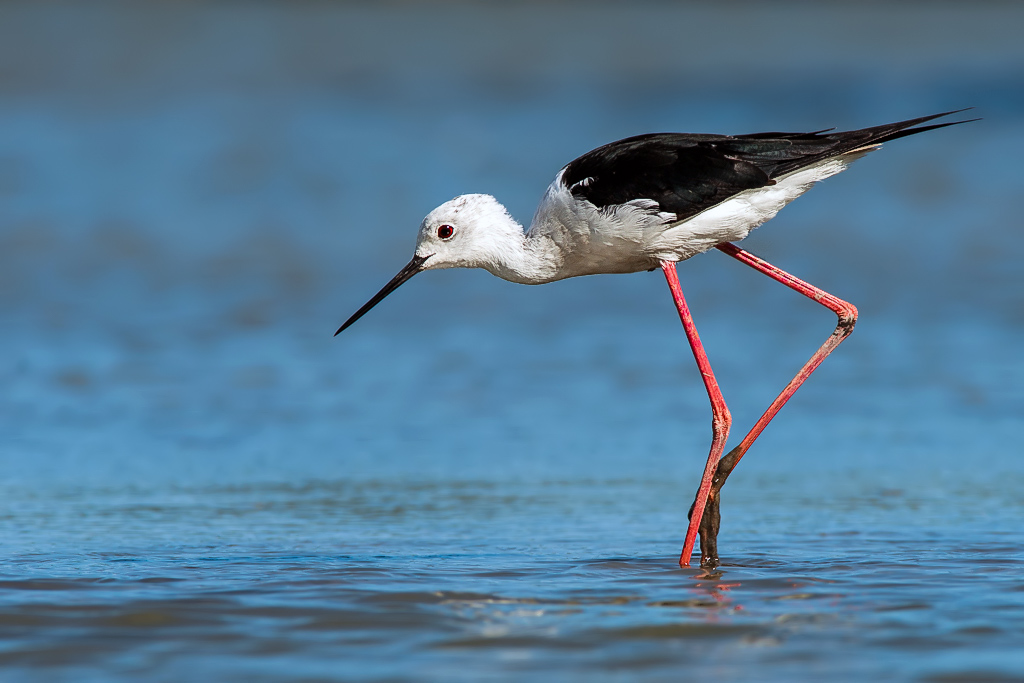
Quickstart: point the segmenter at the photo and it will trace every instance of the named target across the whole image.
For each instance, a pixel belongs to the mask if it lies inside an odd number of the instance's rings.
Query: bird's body
[[[704,513],[707,500],[717,516],[717,492],[728,473],[768,422],[814,369],[851,332],[857,309],[733,246],[818,182],[846,169],[849,164],[890,140],[962,122],[919,125],[954,112],[946,113],[848,132],[766,133],[739,136],[667,133],[640,135],[604,145],[570,162],[560,170],[542,198],[529,229],[518,224],[494,197],[484,194],[461,195],[432,210],[421,223],[414,257],[387,285],[339,328],[339,334],[413,275],[424,270],[461,267],[480,267],[503,279],[522,284],[540,284],[575,276],[663,269],[712,402],[714,438],[679,564],[686,565],[700,524],[703,564],[718,562],[712,547],[718,524]],[[832,309],[840,317],[836,331],[787,387],[736,449],[721,457],[731,420],[696,332],[676,276],[674,264],[714,247]],[[724,474],[714,479],[720,458]]]
[[[935,118],[931,116],[849,132],[765,133],[738,136],[664,133],[637,136],[604,145],[574,160],[560,170],[542,198],[529,229],[525,231],[491,195],[463,194],[430,211],[421,225],[416,255],[424,259],[423,268],[481,267],[510,282],[539,284],[581,275],[636,272],[657,268],[662,261],[679,262],[726,242],[739,241],[819,181],[845,170],[849,164],[890,140],[948,124],[911,128]],[[451,237],[439,238],[436,231],[442,224],[454,227]]]
[[[780,209],[818,182],[845,169],[847,165],[870,150],[862,150],[818,162],[778,178],[772,185],[744,190],[690,217],[665,210],[654,200],[638,199],[601,208],[575,196],[565,180],[566,170],[562,170],[548,188],[527,231],[492,196],[480,194],[463,195],[444,204],[428,216],[425,222],[427,231],[436,225],[471,222],[482,222],[489,227],[483,239],[489,242],[479,255],[467,254],[432,267],[480,267],[506,280],[522,284],[540,284],[583,275],[639,272],[657,268],[662,261],[680,262],[723,243],[741,240],[752,230],[775,216]]]

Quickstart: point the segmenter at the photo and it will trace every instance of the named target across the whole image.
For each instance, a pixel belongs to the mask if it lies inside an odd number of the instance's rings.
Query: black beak
[[[389,282],[372,298],[355,313],[335,332],[335,337],[350,326],[402,284],[424,269],[423,265],[431,255],[425,256],[414,256],[412,260]]]

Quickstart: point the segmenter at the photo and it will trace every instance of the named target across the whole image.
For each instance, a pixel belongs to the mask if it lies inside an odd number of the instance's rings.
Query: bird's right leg
[[[803,281],[730,243],[724,243],[717,246],[719,250],[828,308],[838,316],[838,324],[833,332],[777,397],[739,444],[720,460],[714,473],[707,506],[698,506],[696,500],[691,511],[691,526],[693,514],[701,509],[699,530],[701,540],[702,566],[712,566],[718,563],[716,541],[720,518],[720,491],[729,475],[756,439],[781,408],[822,362],[852,331],[857,319],[857,310],[855,306]]]
[[[669,286],[687,337],[711,402],[713,437],[709,455],[699,488],[690,515],[690,520],[679,562],[680,567],[688,567],[699,528],[704,519],[705,510],[712,488],[717,466],[724,450],[731,424],[731,417],[701,342],[680,286],[674,261],[661,261],[661,266]],[[706,553],[704,534],[702,532],[702,566]],[[717,506],[712,506],[717,514]],[[713,535],[717,536],[717,526]]]

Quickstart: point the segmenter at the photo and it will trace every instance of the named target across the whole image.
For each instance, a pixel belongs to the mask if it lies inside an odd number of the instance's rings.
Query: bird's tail
[[[967,111],[973,108],[966,108],[933,115],[848,132],[835,135],[851,136],[858,133],[865,138],[863,146],[872,146],[900,138],[931,130],[980,120],[980,118],[962,120],[940,123],[924,126],[919,125],[939,118]]]

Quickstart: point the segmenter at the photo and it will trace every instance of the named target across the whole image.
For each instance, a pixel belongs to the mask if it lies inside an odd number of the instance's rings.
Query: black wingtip
[[[918,124],[974,109],[974,106],[900,122],[884,127],[890,129],[876,139],[875,143],[882,143],[923,132],[960,124],[981,121],[981,117],[957,121],[939,123],[923,126]]]
[[[968,107],[959,109],[907,120],[898,122],[890,125],[893,126],[898,126],[902,128],[907,128],[921,124],[929,121],[974,109],[974,107]],[[947,125],[954,125],[952,124],[944,124]]]

